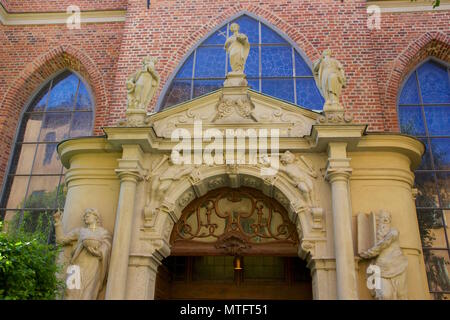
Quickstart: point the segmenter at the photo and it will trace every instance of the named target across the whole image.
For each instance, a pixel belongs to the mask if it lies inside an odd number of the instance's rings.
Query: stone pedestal
[[[245,74],[241,72],[229,72],[226,77],[226,79],[224,83],[224,87],[232,87],[247,86],[248,84]]]

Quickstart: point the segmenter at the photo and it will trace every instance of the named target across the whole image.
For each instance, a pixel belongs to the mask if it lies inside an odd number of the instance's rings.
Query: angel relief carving
[[[151,226],[154,221],[156,216],[160,210],[167,192],[171,186],[173,182],[181,180],[184,177],[194,174],[194,179],[197,167],[194,165],[180,163],[180,155],[177,151],[173,151],[170,157],[165,154],[151,171],[151,173],[146,178],[148,185],[147,202],[144,208],[144,217],[146,226]]]
[[[315,206],[314,191],[314,180],[318,177],[317,173],[311,164],[306,159],[304,156],[297,156],[289,151],[286,151],[281,155],[279,168],[272,167],[275,171],[273,172],[284,173],[285,177],[289,183],[297,188],[301,192],[302,196],[300,206],[311,208]],[[266,159],[261,159],[267,166],[270,162]]]

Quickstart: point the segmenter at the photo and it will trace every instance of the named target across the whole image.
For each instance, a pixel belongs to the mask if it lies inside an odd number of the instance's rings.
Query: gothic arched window
[[[449,227],[450,219],[450,76],[449,67],[430,59],[414,70],[405,82],[398,101],[398,109],[401,131],[407,134],[414,135],[425,144],[426,150],[421,166],[415,171],[415,182],[419,192],[416,203],[420,232],[427,271],[430,290],[436,298],[441,299],[450,293]]]
[[[32,217],[33,222],[44,213],[52,213],[55,209],[64,207],[63,168],[57,153],[57,144],[64,139],[91,135],[93,126],[94,106],[92,97],[86,84],[75,73],[65,70],[51,80],[35,95],[22,118],[17,135],[6,181],[1,200],[2,216],[6,214],[5,220],[9,221],[13,218],[19,218],[19,222],[23,220],[24,214]]]
[[[242,15],[223,26],[198,45],[185,60],[168,86],[168,88],[159,104],[159,110],[169,107],[211,92],[222,87],[227,72],[231,70],[224,46],[226,39],[230,35],[229,27],[234,21],[240,25],[240,32],[247,34],[251,47],[250,52],[246,63],[245,70],[250,88],[256,91],[279,98],[309,109],[322,110],[324,101],[315,83],[311,69],[303,58],[290,42],[265,24],[247,15]]]

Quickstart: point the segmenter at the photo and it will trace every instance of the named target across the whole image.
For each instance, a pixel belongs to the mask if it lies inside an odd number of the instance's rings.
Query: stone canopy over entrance
[[[366,285],[366,271],[370,258],[374,258],[381,269],[382,288],[372,295],[378,298],[427,299],[427,284],[415,209],[412,171],[419,165],[425,147],[417,140],[406,135],[366,133],[366,126],[353,123],[339,103],[340,92],[333,72],[325,72],[327,63],[340,70],[342,66],[330,58],[330,52],[324,52],[324,61],[316,63],[320,88],[325,94],[324,113],[317,113],[248,89],[243,71],[246,51],[238,48],[231,36],[230,52],[232,71],[228,74],[224,88],[149,116],[139,106],[149,101],[159,78],[156,74],[149,71],[146,82],[140,86],[140,70],[128,80],[129,103],[126,120],[115,127],[104,127],[105,136],[67,140],[58,146],[61,161],[67,169],[66,180],[68,190],[62,223],[66,232],[81,226],[85,208],[96,208],[102,217],[103,227],[113,235],[106,289],[97,296],[109,299],[154,299],[157,268],[163,259],[171,254],[171,235],[185,208],[196,199],[220,188],[252,188],[273,199],[283,207],[298,236],[298,256],[306,261],[311,273],[314,299],[370,299],[372,294]],[[177,164],[172,152],[188,146],[193,150],[193,164]],[[213,147],[224,150],[224,155],[213,154],[223,161],[208,162],[205,153]],[[389,293],[385,290],[394,278],[403,285]],[[404,269],[392,271],[392,265],[399,265],[395,259],[401,259]],[[151,70],[155,60],[144,60],[145,70]],[[226,139],[227,131],[235,134],[231,142]],[[189,140],[181,139],[181,135],[195,138]],[[239,132],[246,132],[247,136],[241,139]],[[178,132],[178,139],[174,139],[173,132]]]

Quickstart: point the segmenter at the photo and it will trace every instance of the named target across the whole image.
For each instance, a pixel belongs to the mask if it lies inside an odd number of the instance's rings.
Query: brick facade
[[[318,1],[269,0],[261,1],[232,1],[214,0],[192,1],[170,0],[152,0],[148,11],[146,0],[66,1],[30,1],[0,0],[4,8],[10,12],[64,12],[67,4],[77,4],[83,11],[127,9],[126,22],[83,24],[80,30],[70,30],[64,25],[0,26],[0,178],[4,175],[19,118],[27,102],[43,81],[62,68],[69,67],[79,72],[87,81],[93,90],[96,104],[95,134],[102,134],[101,126],[114,124],[124,115],[126,102],[125,81],[127,76],[138,67],[143,57],[150,54],[159,58],[157,68],[161,76],[161,85],[148,110],[154,109],[160,93],[166,82],[185,55],[210,31],[241,12],[248,12],[275,26],[289,37],[302,49],[310,61],[316,60],[324,49],[331,48],[336,56],[344,65],[348,80],[348,86],[343,92],[343,104],[354,116],[356,122],[368,123],[370,131],[399,132],[396,105],[398,92],[404,78],[416,65],[431,55],[450,63],[450,11],[398,13],[382,13],[380,30],[368,30],[367,25],[366,1],[358,0],[336,1],[332,0]]]

